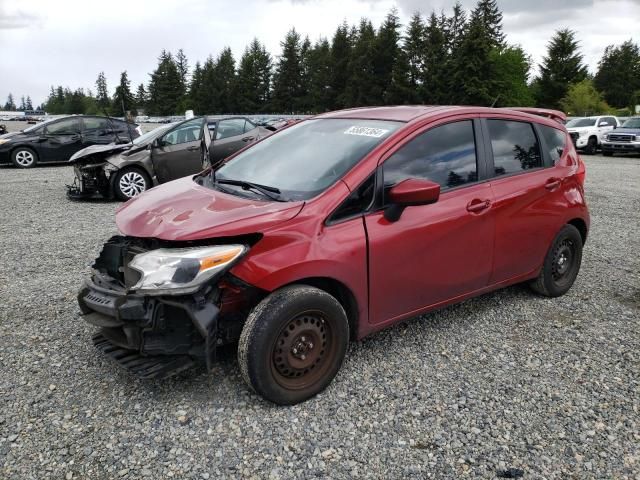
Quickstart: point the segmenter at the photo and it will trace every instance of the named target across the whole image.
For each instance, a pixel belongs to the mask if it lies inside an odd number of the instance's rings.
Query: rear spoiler
[[[549,109],[529,107],[510,107],[505,109],[512,110],[527,113],[544,117],[549,118],[558,122],[559,123],[564,124],[567,118],[566,114],[562,111]]]

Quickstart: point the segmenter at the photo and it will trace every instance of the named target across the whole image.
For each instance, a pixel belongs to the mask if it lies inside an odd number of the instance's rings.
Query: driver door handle
[[[468,212],[474,213],[478,213],[490,207],[491,203],[488,199],[483,200],[475,199],[468,203],[466,208]]]
[[[188,151],[193,151],[200,150],[200,146],[192,146],[187,148]]]
[[[242,141],[245,142],[251,141],[255,138],[253,136],[250,136],[242,138]]]

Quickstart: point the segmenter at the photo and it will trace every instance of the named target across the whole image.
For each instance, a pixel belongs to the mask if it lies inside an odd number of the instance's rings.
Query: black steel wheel
[[[335,298],[322,290],[304,285],[293,285],[274,292],[263,300],[250,314],[243,328],[238,348],[238,359],[241,371],[247,384],[266,399],[281,405],[295,404],[310,398],[326,388],[338,372],[346,353],[349,336],[349,325],[344,309]]]
[[[565,225],[556,236],[552,245],[547,254],[541,271],[539,275],[531,284],[532,289],[538,293],[545,296],[555,297],[563,295],[569,290],[575,281],[580,268],[582,256],[582,238],[577,228],[572,225]]]

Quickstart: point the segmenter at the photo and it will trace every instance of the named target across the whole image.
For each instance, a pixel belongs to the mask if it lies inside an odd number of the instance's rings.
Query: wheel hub
[[[318,314],[305,314],[292,319],[282,331],[277,339],[273,354],[273,360],[276,371],[283,377],[290,379],[305,376],[322,364],[326,357],[327,343],[327,330],[325,322]]]
[[[562,279],[567,273],[571,267],[573,256],[572,244],[568,241],[564,241],[558,248],[556,252],[553,264],[552,271],[553,278],[556,280]]]

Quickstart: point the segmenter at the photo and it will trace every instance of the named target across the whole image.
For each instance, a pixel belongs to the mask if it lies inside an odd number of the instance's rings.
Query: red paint
[[[230,272],[246,282],[268,291],[313,277],[329,278],[346,288],[356,301],[358,313],[357,337],[361,337],[401,319],[536,276],[552,239],[565,223],[578,219],[589,227],[589,216],[583,193],[584,165],[576,153],[568,136],[564,153],[555,166],[506,177],[492,178],[473,185],[441,192],[435,204],[406,207],[397,222],[388,221],[381,210],[334,224],[327,224],[326,220],[345,198],[408,138],[436,124],[451,120],[486,117],[522,120],[565,130],[555,120],[509,110],[469,107],[382,107],[348,110],[321,115],[320,118],[357,118],[398,120],[408,122],[377,147],[339,181],[319,196],[307,202],[284,203],[247,200],[196,185],[189,177],[154,188],[123,206],[117,214],[117,226],[126,235],[182,241],[261,232],[262,238]]]

